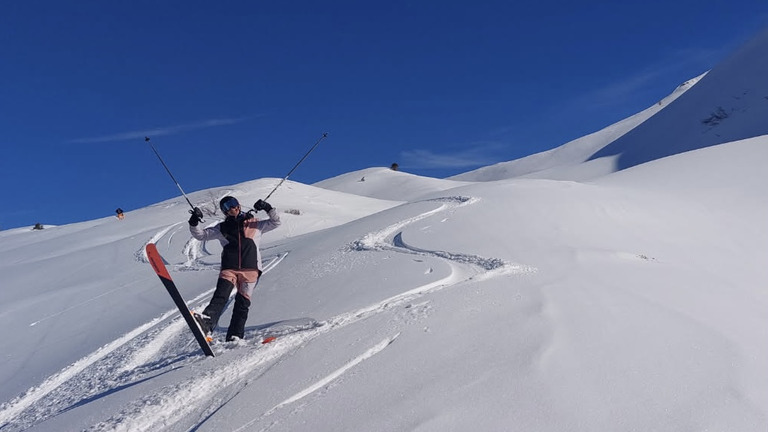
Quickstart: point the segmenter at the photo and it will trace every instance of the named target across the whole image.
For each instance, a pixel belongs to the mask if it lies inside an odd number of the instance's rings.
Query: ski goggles
[[[221,203],[221,210],[225,213],[226,213],[231,209],[240,206],[239,202],[234,198],[231,198]]]

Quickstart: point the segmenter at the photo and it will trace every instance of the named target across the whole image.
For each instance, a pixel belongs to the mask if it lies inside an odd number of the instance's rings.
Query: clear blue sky
[[[604,127],[652,105],[684,81],[706,71],[768,24],[766,0],[717,2],[687,1],[543,1],[525,3],[508,1],[272,1],[27,1],[0,2],[0,230],[40,223],[63,224],[113,215],[116,207],[130,211],[180,194],[142,137],[148,134],[186,192],[264,177],[282,177],[325,131],[330,135],[290,178],[308,184],[350,171],[397,162],[404,171],[434,177],[444,177],[553,148]]]

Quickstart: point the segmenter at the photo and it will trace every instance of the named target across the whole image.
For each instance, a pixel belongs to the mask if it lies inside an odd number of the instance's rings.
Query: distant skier
[[[221,256],[221,268],[215,291],[210,302],[201,315],[195,312],[195,317],[207,336],[215,328],[232,291],[237,286],[237,291],[230,324],[227,332],[226,341],[232,341],[244,338],[244,331],[253,292],[262,271],[261,255],[259,246],[262,234],[279,226],[281,222],[276,210],[268,203],[260,199],[253,205],[256,211],[265,211],[269,216],[268,220],[258,220],[250,213],[242,213],[240,204],[234,197],[226,196],[220,200],[219,206],[227,218],[215,226],[203,229],[198,226],[204,214],[196,206],[189,220],[190,232],[195,239],[203,241],[212,240],[219,240],[223,248]]]

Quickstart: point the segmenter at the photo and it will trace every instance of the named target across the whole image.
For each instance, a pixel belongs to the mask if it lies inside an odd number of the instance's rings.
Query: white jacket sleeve
[[[196,226],[189,226],[190,232],[193,237],[198,240],[202,241],[217,240],[221,241],[225,241],[225,239],[218,228],[218,224],[212,227],[206,228],[204,229],[200,227],[200,223]]]
[[[276,210],[277,209],[272,208],[268,213],[270,218],[266,220],[259,220],[257,226],[258,230],[262,232],[262,233],[270,231],[276,228],[281,225],[281,221],[279,215]]]

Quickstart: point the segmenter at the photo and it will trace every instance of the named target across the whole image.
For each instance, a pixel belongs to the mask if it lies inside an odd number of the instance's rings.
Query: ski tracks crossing
[[[0,431],[20,431],[81,405],[183,366],[201,369],[192,378],[164,387],[125,406],[122,411],[88,429],[92,431],[154,431],[189,422],[190,416],[200,419],[188,430],[195,430],[251,382],[257,380],[275,364],[319,336],[361,321],[371,316],[403,306],[427,294],[474,279],[533,272],[534,268],[497,259],[462,253],[420,249],[403,241],[402,228],[444,212],[476,203],[479,199],[458,196],[428,200],[441,203],[439,207],[367,234],[347,246],[349,251],[385,251],[440,258],[452,268],[449,275],[439,280],[408,290],[359,309],[340,314],[323,322],[310,321],[284,326],[280,339],[263,347],[258,342],[270,329],[259,330],[233,348],[224,343],[215,346],[218,352],[233,351],[230,357],[218,356],[213,360],[198,356],[194,344],[181,342],[185,327],[177,311],[171,310],[115,340],[43,381],[40,385],[0,407]],[[399,332],[378,343],[332,372],[236,429],[240,431],[307,397],[343,376],[346,372],[390,346],[399,336]],[[181,268],[193,266],[205,246],[187,241],[183,253],[189,258]],[[285,258],[287,252],[272,258],[264,271],[274,268]],[[211,296],[212,288],[187,303],[195,305]],[[174,224],[157,233],[150,242],[157,242],[178,224]],[[227,365],[211,368],[205,364],[210,361],[227,361]],[[146,261],[143,257],[137,253],[137,260]],[[82,385],[86,375],[89,385]]]
[[[171,365],[178,367],[196,360],[197,346],[186,342],[179,346],[175,341],[186,340],[183,336],[188,332],[186,324],[179,315],[178,309],[172,308],[148,322],[141,325],[47,378],[39,385],[29,389],[23,394],[0,406],[0,432],[23,430],[91,400],[97,399],[110,393],[116,388],[122,388],[157,374],[159,370]],[[208,300],[215,287],[186,302],[191,308],[200,307]],[[265,273],[277,266],[289,253],[286,252],[270,258],[264,268]],[[172,225],[155,234],[149,242],[159,241],[176,225]],[[159,361],[151,360],[157,358],[167,359]]]

